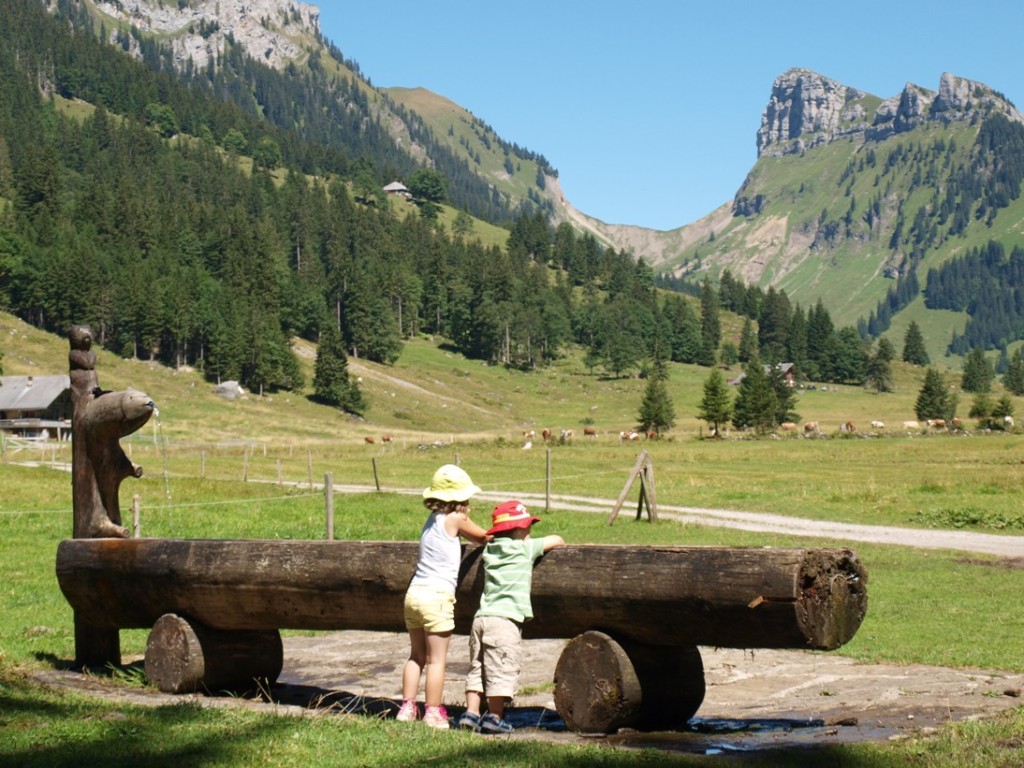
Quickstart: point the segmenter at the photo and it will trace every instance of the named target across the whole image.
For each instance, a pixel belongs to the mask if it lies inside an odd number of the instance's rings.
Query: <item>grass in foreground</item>
[[[736,760],[526,742],[485,741],[466,734],[439,734],[364,717],[274,717],[241,710],[208,710],[186,705],[151,709],[112,705],[72,695],[48,692],[26,681],[28,670],[66,663],[74,654],[71,611],[58,590],[52,569],[56,544],[71,533],[69,476],[63,472],[2,465],[0,512],[0,742],[0,765],[230,765],[409,765],[430,762],[447,765],[733,765]],[[1001,567],[993,559],[874,545],[853,545],[869,572],[869,612],[858,634],[839,652],[863,659],[1024,671],[1024,621],[1015,596],[1024,592],[1024,570]],[[323,538],[323,497],[317,492],[233,479],[174,475],[169,505],[155,455],[150,461],[143,525],[144,535],[229,538]],[[764,753],[743,758],[743,765],[873,766],[1016,766],[1024,732],[1024,709],[990,721],[950,725],[934,736],[903,743]],[[807,546],[843,544],[665,523],[634,522],[628,513],[609,528],[604,514],[553,511],[543,515],[545,528],[577,543],[684,544]],[[416,539],[424,512],[416,498],[387,493],[337,497],[337,537],[355,539]],[[490,448],[466,446],[466,457],[481,469],[472,473],[493,485],[516,480],[518,448],[487,458]],[[392,486],[420,486],[440,458],[439,454],[390,457],[387,475]],[[574,481],[580,493],[609,496],[602,483],[619,490],[624,473]],[[122,631],[122,651],[127,655],[144,651],[146,631]],[[756,451],[733,467],[739,477],[757,463]],[[584,475],[603,466],[595,453]],[[474,514],[485,517],[490,507],[483,502]],[[334,458],[361,464],[367,457]],[[125,483],[122,503],[134,484]]]

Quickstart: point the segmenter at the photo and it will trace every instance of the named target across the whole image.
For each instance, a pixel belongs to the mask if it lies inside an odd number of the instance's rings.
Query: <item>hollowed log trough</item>
[[[853,637],[867,611],[866,572],[853,552],[845,549],[682,547],[578,545],[552,550],[535,565],[532,594],[535,618],[524,625],[525,638],[571,638],[556,665],[555,700],[559,713],[575,731],[606,732],[627,725],[646,729],[683,726],[696,712],[704,697],[704,676],[698,646],[832,650]],[[281,629],[404,631],[403,596],[418,555],[416,542],[111,539],[73,539],[59,543],[56,576],[78,622],[92,630],[82,638],[115,638],[89,647],[76,646],[76,661],[82,665],[120,663],[116,633],[123,628],[152,628],[144,662],[150,681],[167,691],[250,687],[254,679],[272,683],[281,671]],[[468,633],[484,581],[479,548],[465,548],[456,602],[456,633]]]

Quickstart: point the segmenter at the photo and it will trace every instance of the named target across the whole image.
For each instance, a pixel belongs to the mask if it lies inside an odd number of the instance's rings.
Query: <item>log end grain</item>
[[[846,643],[854,636],[867,612],[867,571],[852,550],[816,549],[807,551],[799,573],[798,622],[809,641],[809,647],[819,650],[832,650]]]
[[[640,684],[632,664],[621,646],[604,632],[589,631],[569,640],[556,665],[554,698],[557,710],[570,729],[584,733],[610,733],[621,727],[633,725],[640,717],[642,699]]]

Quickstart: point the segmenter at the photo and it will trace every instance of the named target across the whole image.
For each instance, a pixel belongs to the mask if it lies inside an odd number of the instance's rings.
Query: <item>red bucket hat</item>
[[[490,535],[517,528],[529,528],[533,523],[541,522],[539,518],[531,515],[524,504],[517,500],[508,500],[495,507],[492,513],[492,526],[486,533]]]

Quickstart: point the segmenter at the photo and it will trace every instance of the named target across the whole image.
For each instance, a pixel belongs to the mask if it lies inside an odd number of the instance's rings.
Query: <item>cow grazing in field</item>
[[[819,430],[819,423],[816,421],[812,421],[804,423],[804,434],[816,434]]]
[[[364,438],[364,442],[368,444],[375,444],[375,439],[371,436],[365,436]]]
[[[548,428],[543,429],[541,434],[544,441],[547,442],[549,441],[552,435],[552,431]]]
[[[797,432],[797,424],[792,422],[782,422],[780,425],[780,430],[788,432]]]
[[[840,425],[840,433],[854,433],[856,430],[855,425],[851,422],[848,421]]]
[[[885,425],[883,421],[875,420],[871,422],[871,427],[874,429],[884,429]]]
[[[950,423],[952,429],[957,431],[962,430],[962,420],[958,417],[954,417]]]
[[[380,437],[381,443],[392,443],[393,439],[392,435],[388,434],[385,434]]]
[[[651,440],[659,438],[659,434],[657,430],[651,429],[646,431],[645,435],[648,440]]]
[[[630,430],[628,431],[621,431],[619,434],[620,440],[625,441],[636,441],[640,439],[640,435],[636,431]]]
[[[533,445],[531,440],[527,440],[522,447],[523,450],[527,450],[532,449]]]
[[[525,440],[531,440],[536,437],[536,430],[523,430],[523,436]]]
[[[915,420],[909,420],[903,422],[903,429],[910,430],[915,430],[920,429],[919,423]]]
[[[1010,415],[1005,415],[1003,418],[1004,427],[1008,428],[1012,428],[1014,425],[1014,418]]]
[[[562,443],[567,442],[571,440],[573,436],[573,429],[562,429],[560,435],[560,439]]]
[[[597,433],[596,429],[591,427],[585,427],[583,433],[585,437],[596,437]]]
[[[928,419],[927,422],[927,427],[938,430],[942,429],[946,429],[946,421],[943,419]]]

